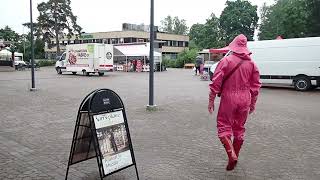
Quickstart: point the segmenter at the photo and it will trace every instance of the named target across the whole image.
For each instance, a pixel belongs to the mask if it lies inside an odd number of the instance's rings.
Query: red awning
[[[227,45],[226,47],[217,49],[210,49],[209,51],[210,53],[214,53],[218,54],[219,53],[223,54],[224,53],[228,53],[229,49],[229,48]]]

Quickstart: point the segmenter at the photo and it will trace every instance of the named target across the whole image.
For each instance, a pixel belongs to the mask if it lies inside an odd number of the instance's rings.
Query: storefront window
[[[102,39],[96,39],[95,42],[98,43],[102,43]]]
[[[124,38],[124,43],[131,43],[132,41],[132,39],[130,38]]]
[[[119,39],[115,38],[116,39],[111,39],[111,44],[118,44],[119,43]]]

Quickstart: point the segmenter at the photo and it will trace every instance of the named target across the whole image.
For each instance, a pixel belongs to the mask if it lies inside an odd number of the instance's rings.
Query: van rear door
[[[105,70],[105,66],[106,62],[104,53],[105,51],[105,46],[101,44],[99,44],[97,50],[98,48],[98,65],[99,63],[98,69],[101,70]]]

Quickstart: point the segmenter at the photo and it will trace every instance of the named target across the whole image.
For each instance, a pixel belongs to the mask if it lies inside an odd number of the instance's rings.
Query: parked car
[[[24,70],[25,69],[27,65],[26,62],[25,62],[21,60],[15,60],[14,63],[15,69],[18,70]]]
[[[200,77],[201,80],[211,80],[212,76],[212,72],[211,74],[210,69],[216,62],[214,61],[205,61],[203,67],[203,71]]]
[[[25,65],[27,65],[25,61],[19,60],[15,60],[14,62],[15,66],[18,66],[19,64],[27,66]]]
[[[40,65],[38,63],[34,63],[34,67],[36,70],[40,68]],[[27,68],[31,68],[32,67],[31,63],[27,63],[26,66]]]
[[[204,71],[209,72],[210,67],[217,62],[213,61],[205,61],[204,66]]]
[[[214,69],[217,64],[217,62],[215,61],[206,61],[204,65],[204,72],[208,73],[211,81],[213,74],[214,70],[213,73],[210,69],[213,67],[214,67]]]

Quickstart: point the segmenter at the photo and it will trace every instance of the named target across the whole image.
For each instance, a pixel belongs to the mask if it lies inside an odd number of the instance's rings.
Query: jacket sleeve
[[[225,74],[228,64],[227,58],[225,58],[221,60],[217,66],[213,75],[212,82],[209,86],[210,91],[209,94],[209,104],[210,102],[210,101],[214,101],[216,94],[220,93],[221,91],[221,87],[223,79],[225,75]]]
[[[261,85],[260,78],[260,74],[258,69],[256,65],[257,64],[253,64],[253,70],[252,75],[250,81],[250,87],[251,101],[250,110],[254,110],[255,108],[255,107],[259,93]]]

